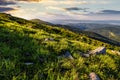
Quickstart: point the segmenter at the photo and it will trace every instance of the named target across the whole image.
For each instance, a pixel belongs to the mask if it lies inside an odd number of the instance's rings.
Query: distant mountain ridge
[[[105,24],[116,25],[120,25],[120,20],[55,20],[57,21],[53,21],[53,23],[58,24],[60,23],[64,25],[71,24],[76,24],[83,23],[87,23],[100,24]]]
[[[96,31],[91,29],[96,29],[96,27],[99,28],[99,27],[103,27],[103,28],[111,26],[111,27],[115,25],[105,24],[100,24],[86,23],[72,24],[63,25],[61,24],[54,24],[47,22],[37,19],[33,19],[33,20],[30,21],[36,22],[40,24],[42,23],[45,24],[50,24],[48,25],[60,27],[71,30],[71,31],[86,35],[87,36],[91,38],[99,40],[107,43],[116,45],[120,46],[120,41],[119,43],[116,39],[112,39],[106,36],[107,35],[103,35],[101,34],[100,36],[100,33],[94,32]],[[118,27],[117,24],[116,27]]]
[[[120,42],[120,25],[115,25],[107,24],[103,24],[89,23],[80,23],[78,24],[67,24],[70,26],[74,28],[80,29],[80,30],[94,32],[106,37],[113,40]],[[113,33],[115,35],[117,36],[113,36],[109,33]]]
[[[109,38],[120,42],[120,26],[114,26],[112,27],[106,27],[100,28],[88,29],[88,31],[92,31],[93,32],[98,33]]]

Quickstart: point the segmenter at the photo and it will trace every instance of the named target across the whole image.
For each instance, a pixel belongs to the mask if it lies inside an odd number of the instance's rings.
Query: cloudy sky
[[[63,20],[120,20],[120,0],[0,0],[0,12],[3,12],[11,14],[15,16],[20,17],[27,19],[31,19],[38,18],[42,20],[48,21]]]

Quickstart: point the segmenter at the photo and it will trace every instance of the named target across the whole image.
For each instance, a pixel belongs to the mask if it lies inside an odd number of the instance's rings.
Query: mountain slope
[[[78,29],[83,31],[94,32],[108,38],[115,41],[120,42],[120,36],[119,38],[120,34],[120,30],[119,32],[120,28],[120,26],[118,25],[106,24],[108,23],[104,24],[106,23],[103,24],[99,23],[68,23],[70,24],[65,24],[73,28],[76,28],[76,31]],[[112,36],[111,33],[115,34],[117,36]]]
[[[89,31],[92,31],[100,34],[105,36],[109,38],[120,42],[120,26],[114,26],[112,27],[107,27],[99,28],[89,29]]]
[[[98,30],[97,32],[97,28],[100,28],[99,27],[100,26],[104,28],[106,25],[109,29],[108,25],[106,24],[107,25],[103,24],[99,25],[101,24],[91,24],[93,23],[87,24],[88,23],[82,24],[84,23],[75,26],[75,24],[71,24],[70,26],[70,24],[68,25],[54,24],[49,23],[38,19],[34,19],[30,21],[35,22],[37,22],[39,24],[44,24],[53,26],[60,27],[67,29],[69,29],[69,30],[74,32],[77,33],[88,36],[89,37],[103,42],[114,45],[119,46],[120,46],[120,44],[119,40],[114,39],[110,38],[107,36],[100,33],[101,31]],[[114,25],[109,25],[109,26],[113,26]],[[83,28],[86,30],[82,30]],[[97,25],[98,27],[96,28]],[[83,27],[87,27],[85,28]]]
[[[98,40],[112,45],[120,46],[120,43],[119,40],[117,40],[117,37],[119,39],[119,36],[114,36],[115,39],[108,37],[108,35],[104,35],[104,34],[102,34],[102,31],[99,31],[99,29],[95,29],[95,30],[94,29],[86,30],[85,32],[84,30],[81,30],[79,28],[76,28],[72,26],[67,26],[67,25],[52,25],[52,26],[58,26],[58,27],[62,27],[62,28],[69,29],[71,31],[75,32],[76,33],[82,34],[89,37],[90,38]],[[103,32],[104,32],[104,31]],[[116,38],[115,37],[116,37]]]
[[[102,79],[107,80],[114,79],[112,80],[120,79],[119,65],[120,61],[120,56],[116,55],[117,54],[111,51],[115,50],[113,51],[119,51],[120,47],[108,44],[88,37],[83,34],[81,34],[75,33],[66,29],[61,28],[44,24],[40,24],[22,19],[20,18],[14,17],[10,15],[2,13],[0,13],[0,65],[0,80],[32,80],[75,80],[73,79],[83,80],[88,79],[88,77],[89,73],[93,71],[97,73]],[[106,46],[107,50],[107,51],[106,55],[104,55],[92,56],[88,58],[84,58],[79,55],[78,52],[86,53],[88,50],[92,50],[100,46]],[[66,51],[69,51],[72,56],[73,56],[74,60],[70,60],[64,57],[61,56],[64,55]]]

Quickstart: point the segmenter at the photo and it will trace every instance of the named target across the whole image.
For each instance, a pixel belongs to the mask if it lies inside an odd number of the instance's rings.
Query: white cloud
[[[96,6],[97,3],[97,5],[100,4],[106,4],[110,3],[110,0],[98,0],[100,1],[96,0],[44,0],[34,3],[32,1],[32,3],[28,1],[28,2],[23,1],[17,2],[19,6],[20,6],[22,7],[18,8],[15,10],[7,12],[8,13],[12,14],[12,15],[28,19],[37,18],[48,21],[59,19],[78,19],[76,20],[85,19],[109,19],[109,17],[94,15],[86,15],[90,12],[96,12],[96,13],[100,11],[99,9],[100,8]],[[88,11],[84,12],[80,10],[69,11],[65,10],[65,8],[74,7],[85,8],[85,6],[86,6],[90,8],[91,9],[87,12]],[[91,7],[91,3],[94,6],[95,4],[95,7],[96,8],[92,9],[93,7]],[[116,17],[112,19],[118,18]],[[103,7],[102,5],[101,8]],[[82,6],[83,4],[84,6]],[[16,5],[17,7],[17,4]]]
[[[109,4],[111,2],[107,0],[106,1],[104,0],[99,1],[97,0],[92,0],[87,2],[89,3],[87,4]]]
[[[76,5],[82,4],[86,4],[87,2],[88,1],[84,1],[80,0],[82,1],[72,0],[43,0],[39,2],[40,4],[49,5],[74,5],[78,4]]]
[[[90,1],[86,0],[78,0],[80,1],[76,0],[43,0],[38,3],[41,3],[47,5],[62,5],[60,4],[67,5],[75,5],[88,4],[106,4],[110,2],[111,1],[105,0],[99,0],[101,1],[95,0],[88,0]]]
[[[59,7],[53,6],[47,6],[46,9],[50,9],[57,10],[64,10],[64,9]]]

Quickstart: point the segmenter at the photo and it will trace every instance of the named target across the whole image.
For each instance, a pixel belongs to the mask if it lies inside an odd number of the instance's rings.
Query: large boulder
[[[68,58],[72,60],[74,59],[68,50],[67,52],[66,50],[66,54],[65,52],[64,57]]]
[[[97,75],[93,72],[92,71],[89,75],[90,80],[101,80],[98,75]]]
[[[106,48],[104,47],[99,47],[96,49],[88,52],[88,53],[93,55],[94,53],[94,55],[99,54],[105,54],[106,52]]]

